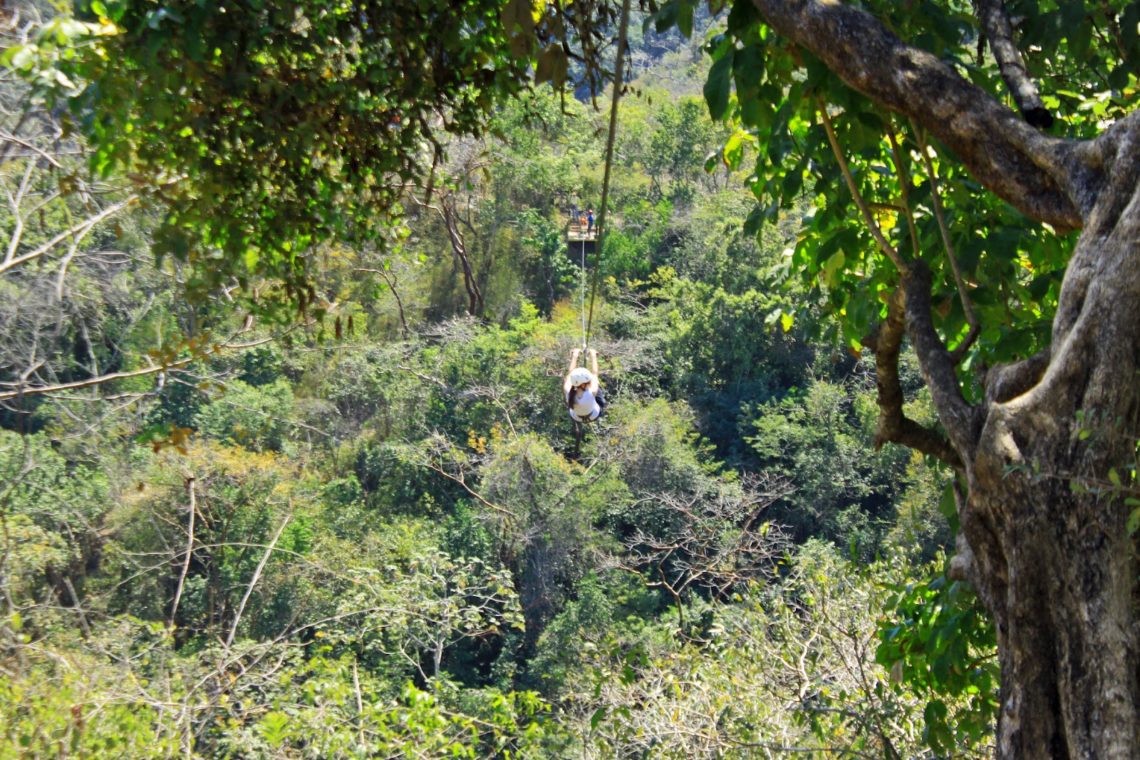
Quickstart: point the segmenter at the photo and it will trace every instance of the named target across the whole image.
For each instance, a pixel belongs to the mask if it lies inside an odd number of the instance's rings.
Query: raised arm
[[[574,348],[571,354],[568,368],[565,375],[563,386],[564,395],[568,394],[571,388],[571,373],[576,368],[580,354],[580,349]]]
[[[588,350],[588,355],[590,362],[590,367],[593,377],[589,389],[592,393],[596,394],[599,389],[599,382],[598,380],[599,374],[596,351],[592,348]]]

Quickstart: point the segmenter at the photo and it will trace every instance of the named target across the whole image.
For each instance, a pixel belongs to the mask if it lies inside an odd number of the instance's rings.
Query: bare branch
[[[787,538],[781,526],[769,523],[757,524],[763,511],[775,501],[791,492],[791,485],[782,478],[746,479],[739,492],[691,493],[660,492],[648,495],[640,501],[656,504],[670,517],[664,521],[667,526],[653,530],[637,529],[625,541],[628,558],[623,567],[642,576],[647,585],[664,589],[674,598],[680,614],[684,594],[693,586],[704,588],[720,598],[747,581],[771,574],[777,558],[786,550]]]
[[[888,113],[887,120],[888,127],[887,134],[896,166],[896,175],[898,179],[902,203],[901,207],[895,207],[896,210],[904,214],[911,239],[914,258],[920,258],[919,238],[909,195],[911,185],[909,172],[904,157],[896,139],[893,120]]]
[[[405,311],[402,299],[396,288],[396,284],[395,277],[390,275],[386,270],[374,268],[357,268],[353,271],[377,274],[382,277],[395,297],[398,310],[398,315],[401,325],[403,337],[406,341],[410,335],[409,330],[405,315]]]
[[[180,600],[183,590],[193,552],[196,512],[196,482],[194,476],[188,476],[186,480],[186,488],[188,493],[189,507],[187,547],[184,556],[184,560],[172,605],[167,628],[173,628]]]
[[[452,394],[456,391],[444,381],[436,377],[426,375],[404,365],[396,365],[397,369],[408,373],[425,382],[432,383],[449,394]]]
[[[55,394],[60,392],[103,385],[118,380],[146,376],[181,368],[205,356],[227,350],[239,350],[256,347],[275,340],[277,336],[266,338],[241,344],[225,343],[209,347],[205,350],[172,362],[149,366],[137,370],[109,373],[79,381],[49,385],[25,386],[26,378],[31,373],[26,371],[20,382],[0,382],[0,386],[16,387],[15,390],[0,391],[0,402],[29,396]],[[236,332],[235,336],[247,331],[250,327],[246,327]]]
[[[899,272],[905,272],[907,267],[898,252],[886,239],[867,203],[857,188],[852,174],[838,142],[831,119],[827,112],[826,105],[820,102],[818,110],[821,115],[829,143],[839,165],[843,176],[855,202],[861,213],[868,228],[881,251],[892,261]]]
[[[931,184],[931,201],[945,251],[950,264],[969,329],[967,336],[951,353],[951,360],[957,365],[963,359],[980,332],[980,324],[969,297],[954,248],[950,238],[948,227],[942,207],[937,176],[929,150],[920,128],[912,122],[918,147]]]
[[[282,533],[291,520],[292,514],[287,514],[280,525],[258,564],[243,596],[236,612],[229,632],[224,643],[227,649],[231,646],[248,601]]]
[[[5,188],[14,222],[4,263],[8,263],[13,260],[23,235],[24,223],[25,216],[20,213],[20,207],[33,175],[34,164],[29,163],[14,196]],[[53,192],[48,199],[53,199],[59,195]]]
[[[463,488],[466,492],[480,503],[495,512],[512,517],[518,517],[512,511],[491,502],[473,489],[466,481],[462,468],[460,468],[458,474],[454,474],[448,471],[441,461],[437,463],[429,458],[425,458],[418,463],[439,474]]]
[[[5,131],[0,130],[0,141],[18,145],[34,153],[57,169],[62,168],[62,164],[51,154],[33,144]],[[5,160],[10,157],[5,154],[4,157]],[[6,150],[9,147],[5,146]]]
[[[82,607],[79,597],[69,576],[65,575],[63,578],[63,582],[69,593],[73,607],[77,615],[85,638],[91,638],[91,630],[85,613]]]
[[[137,202],[139,196],[133,195],[126,199],[110,206],[97,214],[74,225],[68,229],[60,233],[36,249],[24,255],[0,263],[0,275],[15,267],[42,256],[49,252],[61,242],[69,237],[76,236],[77,242],[89,233],[97,224],[133,204]]]

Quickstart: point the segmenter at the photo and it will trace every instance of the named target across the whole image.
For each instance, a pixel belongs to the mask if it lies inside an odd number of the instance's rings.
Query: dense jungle
[[[1138,13],[1135,3],[1055,0],[901,3],[627,3],[251,2],[109,0],[64,7],[28,1],[0,11],[5,51],[0,101],[0,758],[744,758],[1127,757],[1138,746],[1136,649],[1137,408],[1136,235]],[[562,386],[575,348],[596,350],[606,407],[596,423],[573,422]],[[935,54],[892,79],[894,34]],[[922,72],[941,66],[937,98],[967,93],[943,111]],[[1117,269],[1079,262],[1094,242]]]

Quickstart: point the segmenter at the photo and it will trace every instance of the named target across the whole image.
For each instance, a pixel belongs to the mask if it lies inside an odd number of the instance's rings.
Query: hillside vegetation
[[[622,757],[982,757],[993,753],[999,677],[993,629],[970,587],[945,575],[958,525],[950,466],[877,437],[876,359],[828,318],[851,304],[835,295],[859,277],[824,241],[815,274],[797,271],[802,224],[829,214],[829,198],[801,187],[760,226],[736,127],[710,119],[703,89],[708,72],[698,15],[695,42],[637,31],[633,84],[621,105],[605,244],[592,254],[566,243],[571,212],[601,203],[607,114],[541,87],[494,109],[484,137],[453,136],[432,163],[431,179],[385,201],[402,212],[369,242],[316,241],[308,275],[319,286],[283,317],[276,287],[251,261],[240,287],[215,289],[192,260],[164,254],[162,213],[121,178],[92,178],[84,138],[11,74],[2,84],[4,145],[0,174],[9,202],[0,212],[6,257],[0,284],[0,757]],[[592,305],[590,346],[598,351],[609,406],[600,421],[575,432],[560,383]],[[910,349],[898,364],[907,417],[934,428],[938,419]],[[1037,271],[1022,278],[1047,304],[1056,301],[1057,271]],[[11,392],[33,377],[47,392]],[[1039,339],[1040,314],[1022,343]]]

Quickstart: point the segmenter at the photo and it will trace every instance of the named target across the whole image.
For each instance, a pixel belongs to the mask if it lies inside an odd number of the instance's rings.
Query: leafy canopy
[[[952,347],[966,341],[972,319],[978,324],[978,350],[963,368],[1030,355],[1046,344],[1064,268],[1076,240],[1031,220],[981,187],[965,168],[923,129],[854,91],[818,59],[765,24],[751,1],[733,3],[724,31],[710,38],[706,48],[714,60],[703,92],[711,114],[738,127],[723,149],[723,161],[735,168],[756,157],[750,184],[759,204],[748,224],[752,230],[788,215],[799,215],[803,228],[790,254],[792,267],[809,287],[820,290],[852,349],[859,351],[864,338],[886,314],[890,292],[899,284],[899,273],[875,238],[876,231],[906,260],[922,260],[932,269],[934,321]],[[1116,0],[1089,7],[1078,0],[1032,1],[1007,3],[1009,14],[1020,20],[1018,41],[1028,72],[1057,121],[1052,131],[1059,136],[1087,137],[1126,113],[1137,89],[1135,71],[1140,59],[1137,5]],[[920,3],[870,2],[865,8],[902,39],[946,61],[970,81],[1005,102],[1010,98],[995,61],[985,51],[984,35],[969,3],[948,1]],[[656,16],[661,28],[692,12],[693,0],[672,0]]]
[[[317,301],[311,257],[314,246],[329,239],[384,242],[393,237],[403,194],[413,185],[430,191],[448,136],[485,133],[494,105],[525,90],[532,76],[561,85],[567,78],[571,34],[592,64],[580,75],[595,88],[603,79],[597,49],[613,9],[587,10],[526,2],[415,0],[353,3],[304,0],[299,3],[125,0],[97,0],[81,5],[79,17],[48,25],[35,44],[12,49],[4,60],[27,73],[57,101],[66,101],[76,129],[92,143],[91,168],[101,174],[126,171],[143,199],[162,211],[156,251],[191,264],[190,292],[202,297],[237,283],[264,312],[274,305],[309,306]]]

